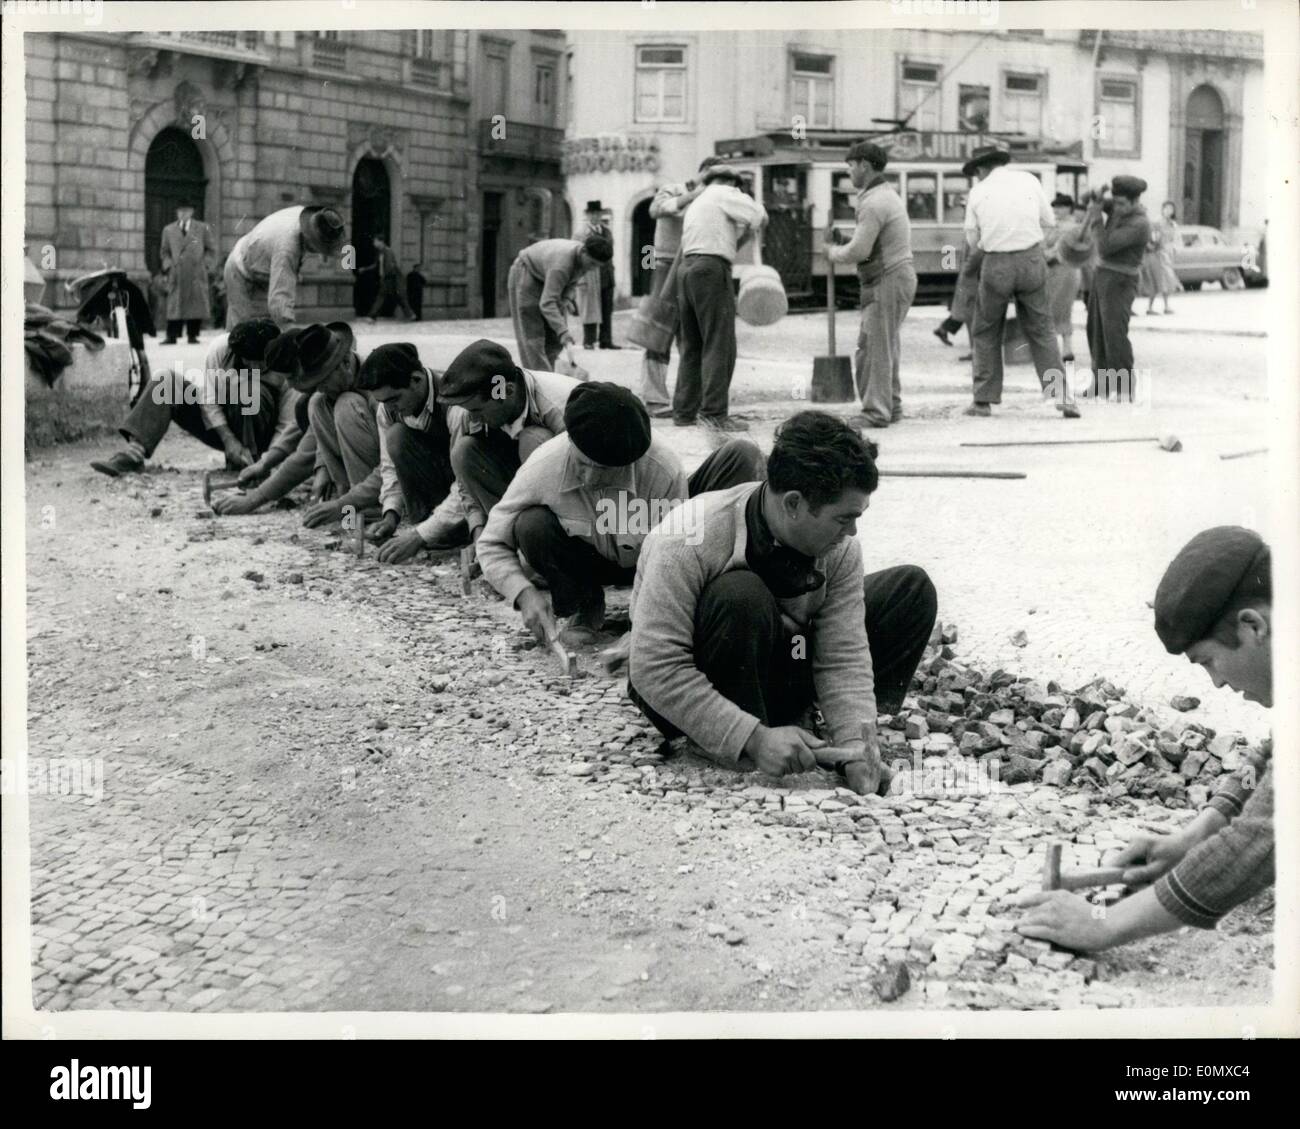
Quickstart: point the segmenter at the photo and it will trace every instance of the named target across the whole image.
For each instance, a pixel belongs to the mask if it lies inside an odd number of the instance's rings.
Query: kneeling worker
[[[1106,864],[1125,867],[1123,880],[1130,885],[1155,883],[1111,906],[1099,918],[1084,897],[1061,890],[1025,895],[1020,904],[1034,907],[1017,926],[1020,934],[1081,951],[1098,951],[1183,927],[1213,928],[1224,914],[1275,883],[1272,765],[1262,756],[1223,779],[1205,809],[1180,832],[1165,837],[1138,837]],[[1166,650],[1204,667],[1217,688],[1226,684],[1247,699],[1272,707],[1271,616],[1271,562],[1269,549],[1255,532],[1229,525],[1206,530],[1194,537],[1168,567],[1154,597],[1155,629]]]
[[[565,432],[542,445],[519,471],[491,513],[478,544],[478,557],[486,579],[520,612],[527,626],[543,641],[555,638],[558,630],[544,594],[532,584],[519,562],[519,551],[548,584],[555,616],[570,617],[570,630],[595,633],[603,626],[605,605],[604,585],[632,584],[642,541],[660,519],[671,522],[672,513],[686,498],[756,480],[764,473],[761,452],[751,441],[733,440],[712,453],[689,478],[678,456],[653,435],[647,409],[631,391],[609,382],[581,383],[568,398],[564,414]]]
[[[859,433],[828,412],[804,411],[786,420],[777,431],[764,483],[747,484],[692,499],[644,540],[633,591],[629,693],[648,718],[669,738],[686,735],[710,758],[744,768],[743,758],[774,777],[815,768],[812,750],[826,743],[798,723],[814,703],[822,710],[833,746],[864,748],[864,729],[880,712],[898,711],[930,635],[937,611],[935,590],[924,570],[909,565],[864,575],[856,525],[879,482],[872,450]],[[881,770],[879,748],[866,748],[867,757]]]

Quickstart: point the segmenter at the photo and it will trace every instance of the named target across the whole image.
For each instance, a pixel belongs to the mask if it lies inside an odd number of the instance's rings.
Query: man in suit
[[[369,322],[374,324],[389,299],[404,312],[407,320],[417,320],[407,301],[403,276],[394,251],[381,236],[375,235],[373,241],[376,257],[375,263],[359,268],[359,272],[378,270],[378,285],[375,298],[367,316]]]
[[[225,264],[224,274],[227,302],[226,326],[254,317],[271,317],[282,330],[294,324],[298,282],[303,263],[309,254],[330,255],[342,246],[345,228],[339,213],[330,208],[298,205],[282,209],[265,218],[237,241]]]
[[[208,224],[194,218],[193,200],[183,199],[176,208],[176,220],[164,227],[161,236],[160,258],[166,292],[166,335],[163,344],[175,344],[183,322],[186,329],[188,343],[197,344],[201,324],[210,314],[209,276],[216,250],[216,240]]]
[[[602,261],[583,278],[581,294],[581,309],[584,326],[584,347],[592,348],[599,344],[600,349],[619,349],[612,341],[612,323],[614,280],[615,273],[611,255],[610,259]],[[599,236],[613,245],[612,231],[605,221],[601,201],[588,201],[586,212],[587,224],[582,237]]]

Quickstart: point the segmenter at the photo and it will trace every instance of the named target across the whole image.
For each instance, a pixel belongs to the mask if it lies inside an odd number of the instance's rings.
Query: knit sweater
[[[746,483],[728,490],[706,493],[688,501],[644,539],[631,598],[632,638],[628,675],[645,702],[714,757],[735,765],[760,720],[720,694],[694,663],[695,610],[706,586],[727,571],[746,568],[746,502],[760,483]],[[838,746],[861,740],[863,723],[876,720],[874,681],[865,623],[862,554],[855,537],[834,543],[814,564],[826,582],[810,593],[778,601],[786,628],[807,638],[817,702],[828,724],[831,741]]]

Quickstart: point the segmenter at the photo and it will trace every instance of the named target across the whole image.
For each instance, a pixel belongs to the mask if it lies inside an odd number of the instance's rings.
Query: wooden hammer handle
[[[1058,888],[1066,890],[1078,889],[1119,884],[1123,883],[1124,868],[1116,867],[1072,872],[1064,872],[1060,874]]]

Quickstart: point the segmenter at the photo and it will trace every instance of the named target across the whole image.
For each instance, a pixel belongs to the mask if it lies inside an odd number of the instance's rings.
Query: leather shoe
[[[110,477],[117,477],[131,473],[138,473],[142,471],[144,464],[142,460],[137,460],[129,452],[117,452],[106,460],[94,460],[90,464],[93,469]]]
[[[991,416],[991,407],[987,404],[973,403],[964,410],[963,414],[967,416],[986,417]]]

